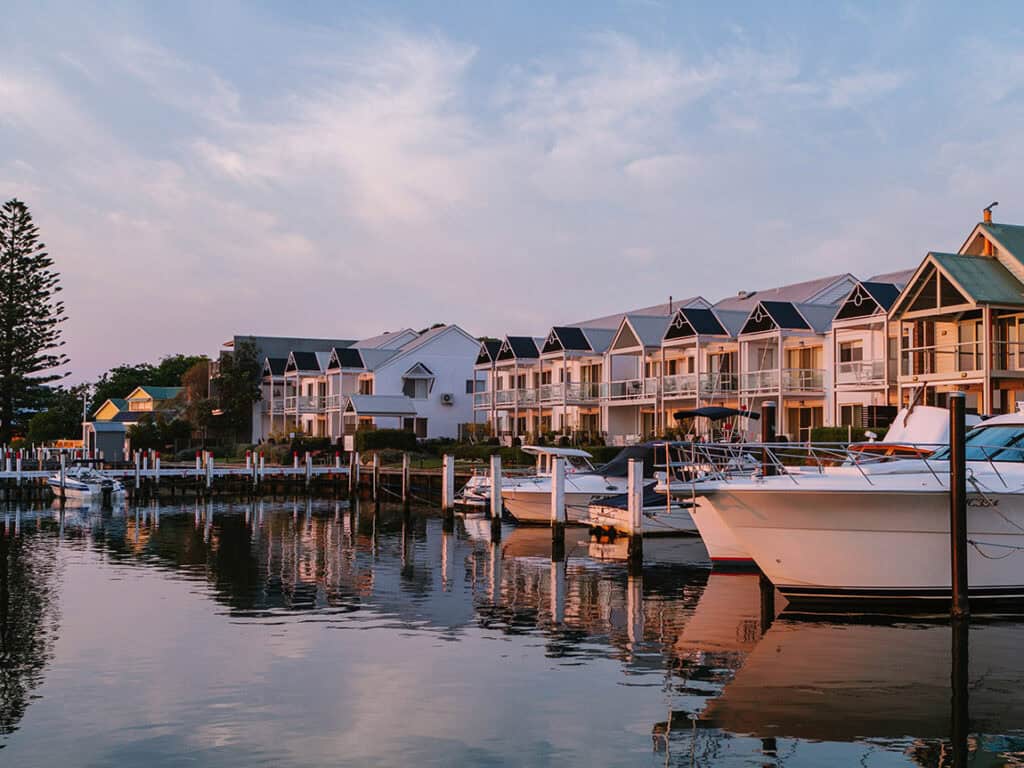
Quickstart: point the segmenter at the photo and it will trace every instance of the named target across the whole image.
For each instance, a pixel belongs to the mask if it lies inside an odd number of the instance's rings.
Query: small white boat
[[[63,479],[59,471],[51,475],[47,479],[48,484],[56,497],[67,500],[88,501],[101,498],[108,489],[112,498],[123,494],[125,490],[121,482],[107,476],[102,472],[89,467],[81,466],[74,466],[65,470]]]
[[[591,463],[591,454],[580,449],[537,446],[523,446],[522,451],[537,456],[537,471],[535,475],[515,478],[503,478],[501,489],[504,507],[517,522],[528,524],[551,524],[551,469],[555,458],[565,458],[565,499],[567,524],[585,524],[589,505],[594,499],[618,495],[626,492],[628,488],[626,477],[601,474]]]
[[[948,449],[939,449],[931,457],[851,464],[791,475],[719,480],[701,484],[701,510],[707,505],[774,584],[791,601],[833,601],[849,598],[876,603],[918,601],[948,604],[951,595]],[[970,599],[1024,600],[1024,412],[987,419],[967,435],[967,518],[969,592]]]
[[[642,530],[644,536],[664,536],[697,535],[698,531],[690,512],[693,503],[688,501],[667,500],[666,496],[655,491],[655,483],[651,482],[643,489]],[[584,522],[594,528],[610,529],[620,533],[629,533],[631,528],[628,506],[628,493],[591,502],[588,509],[588,516]]]

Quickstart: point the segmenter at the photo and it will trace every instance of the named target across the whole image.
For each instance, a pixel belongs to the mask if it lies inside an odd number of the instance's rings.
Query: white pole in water
[[[22,483],[22,453],[19,449],[16,459],[16,484],[20,487]]]
[[[551,517],[552,539],[554,543],[564,543],[566,516],[565,491],[565,459],[561,457],[553,457],[551,464]]]
[[[195,455],[195,467],[196,477],[198,478],[201,471],[201,460],[200,451],[197,451]]]
[[[298,469],[299,465],[298,453],[297,451],[293,451],[293,469]]]
[[[252,451],[247,449],[245,459],[245,467],[248,473],[252,468],[253,460]]]
[[[265,454],[261,451],[259,455],[259,472],[258,476],[261,483],[264,479],[265,471]]]
[[[12,467],[11,464],[12,461],[11,452],[5,449],[4,454],[4,471],[8,473],[11,472]]]
[[[154,457],[155,486],[159,486],[160,478],[160,474],[161,458],[159,452],[155,452]]]
[[[443,457],[442,472],[442,510],[446,512],[451,511],[455,505],[455,456],[446,453]]]
[[[137,492],[140,487],[140,471],[141,467],[140,460],[140,452],[137,450],[133,452],[134,474],[134,488]]]
[[[628,511],[630,522],[630,536],[628,548],[628,558],[631,564],[637,564],[642,563],[643,483],[643,460],[629,459],[628,466]]]
[[[403,505],[408,506],[410,502],[410,460],[408,452],[403,452],[402,457],[401,482],[401,498]]]
[[[500,540],[501,532],[501,519],[503,507],[502,490],[502,475],[500,454],[495,453],[490,456],[490,493],[491,533],[492,542]]]
[[[212,452],[209,452],[207,456],[206,469],[206,486],[208,490],[212,487],[214,466],[214,461]]]
[[[65,499],[66,477],[66,455],[61,451],[60,458],[60,478],[61,499]]]
[[[305,454],[305,480],[307,489],[309,488],[312,478],[312,468],[313,466],[311,453],[308,450]]]

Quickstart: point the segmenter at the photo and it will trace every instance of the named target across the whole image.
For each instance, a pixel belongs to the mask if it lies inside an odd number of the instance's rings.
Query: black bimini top
[[[707,406],[703,407],[677,411],[673,414],[676,420],[680,420],[684,418],[701,417],[707,418],[714,421],[735,417],[743,417],[756,420],[760,418],[760,414],[756,412],[720,406]]]

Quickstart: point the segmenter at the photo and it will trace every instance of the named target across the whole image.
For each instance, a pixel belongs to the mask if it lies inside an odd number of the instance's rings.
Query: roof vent
[[[752,291],[740,290],[737,294],[738,299],[744,299],[748,298],[756,292]]]

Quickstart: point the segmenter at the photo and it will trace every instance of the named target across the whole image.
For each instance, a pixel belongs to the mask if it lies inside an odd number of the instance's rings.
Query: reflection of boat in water
[[[882,625],[821,623],[782,618],[767,631],[721,696],[709,702],[702,719],[709,725],[733,733],[827,741],[852,741],[864,739],[932,739],[949,737],[951,706],[951,630],[947,623],[933,626],[901,624]],[[1024,668],[1020,663],[1021,623],[972,624],[969,636],[969,709],[972,732],[1003,734],[1024,728]]]
[[[695,609],[673,647],[680,656],[708,655],[731,660],[719,666],[728,665],[732,671],[738,669],[742,659],[755,648],[761,636],[764,618],[761,614],[761,576],[755,573],[711,572]]]
[[[643,541],[643,564],[688,565],[707,566],[708,562],[706,549],[698,537],[675,538],[667,537],[654,537]],[[591,559],[603,561],[626,561],[629,557],[629,538],[620,536],[615,538],[599,537],[592,537],[586,540],[587,547],[586,551]]]

